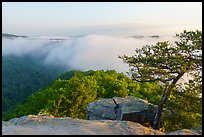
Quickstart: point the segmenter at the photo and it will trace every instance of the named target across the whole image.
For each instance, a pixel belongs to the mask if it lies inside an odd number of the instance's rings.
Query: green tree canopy
[[[20,104],[14,109],[8,113],[4,119],[8,119],[25,115],[43,113],[47,113],[52,115],[56,117],[65,117],[82,118],[86,118],[86,108],[89,103],[100,99],[107,98],[111,98],[116,96],[119,97],[124,97],[129,95],[143,98],[144,99],[149,100],[153,103],[157,103],[162,96],[158,93],[163,87],[153,82],[149,83],[141,84],[132,80],[128,77],[122,73],[118,73],[114,70],[108,70],[106,71],[102,70],[94,71],[90,70],[85,72],[75,71],[67,71],[56,80],[53,81],[50,85],[43,88],[39,90],[35,93],[28,97],[26,102]],[[143,92],[139,92],[142,90]]]
[[[184,32],[176,35],[180,38],[180,41],[176,41],[175,44],[172,44],[167,41],[163,42],[158,42],[154,45],[151,46],[147,45],[144,46],[140,49],[136,49],[134,55],[129,57],[125,55],[123,56],[119,56],[125,63],[129,64],[130,68],[129,74],[133,80],[140,82],[147,82],[158,81],[166,84],[166,88],[160,101],[158,105],[158,109],[155,118],[153,128],[158,129],[160,125],[159,126],[162,111],[164,103],[169,97],[171,92],[177,85],[179,80],[183,75],[187,73],[195,75],[198,75],[202,68],[202,32],[197,30],[197,31],[185,31]]]

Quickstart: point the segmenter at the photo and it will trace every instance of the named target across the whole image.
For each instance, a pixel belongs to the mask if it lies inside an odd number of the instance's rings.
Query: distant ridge
[[[28,36],[21,35],[17,35],[6,33],[2,33],[2,37],[7,38],[16,38],[20,37],[24,38]]]
[[[130,38],[141,38],[148,37],[155,38],[159,38],[161,36],[157,35],[146,36],[138,35],[134,35],[132,36],[127,36]]]

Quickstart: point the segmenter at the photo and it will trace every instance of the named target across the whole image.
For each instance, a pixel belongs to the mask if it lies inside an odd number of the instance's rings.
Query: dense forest
[[[68,117],[86,118],[86,107],[90,102],[95,101],[99,99],[106,98],[111,98],[116,96],[120,97],[124,97],[128,95],[136,96],[141,98],[146,99],[153,103],[157,103],[161,97],[162,85],[158,85],[157,83],[145,83],[133,82],[132,80],[122,73],[118,73],[114,70],[109,70],[105,71],[103,70],[82,72],[72,70],[74,71],[67,71],[57,79],[47,86],[37,91],[27,98],[26,102],[17,106],[14,111],[14,113],[10,113],[6,117],[6,119],[10,119],[12,117],[18,117],[23,115],[43,113],[48,113],[54,116],[59,117],[67,116]]]
[[[54,66],[45,65],[38,59],[31,56],[25,56],[19,57],[11,55],[9,56],[3,56],[2,59],[2,88],[3,92],[2,95],[2,112],[3,118],[6,114],[6,113],[9,109],[13,109],[16,105],[16,104],[21,102],[23,101],[29,96],[37,90],[47,85],[65,70],[62,68]]]

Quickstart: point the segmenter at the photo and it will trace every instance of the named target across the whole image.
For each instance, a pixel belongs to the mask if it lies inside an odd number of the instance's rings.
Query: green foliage
[[[101,70],[96,71],[88,71],[84,72],[74,71],[70,71],[66,72],[48,86],[38,91],[28,98],[24,104],[19,104],[14,110],[9,113],[5,119],[9,119],[13,117],[18,117],[24,115],[43,113],[47,113],[52,115],[56,117],[63,117],[82,118],[86,118],[86,108],[89,103],[103,98],[109,98],[117,96],[120,97],[124,97],[128,95],[131,95],[139,97],[150,100],[153,102],[157,102],[160,101],[156,98],[151,97],[155,95],[158,96],[161,94],[157,94],[157,91],[160,91],[162,86],[157,84],[153,82],[148,84],[147,83],[143,84],[136,82],[132,81],[132,80],[122,73],[118,73],[114,70],[106,70],[108,71]],[[144,92],[140,92],[142,90],[146,90],[146,95]]]
[[[147,45],[144,46],[140,49],[136,49],[134,56],[119,56],[122,60],[130,66],[129,74],[133,80],[140,82],[153,82],[157,81],[165,84],[164,90],[159,90],[162,96],[154,95],[147,100],[154,100],[160,97],[161,102],[158,102],[158,109],[157,114],[155,117],[153,128],[158,129],[160,121],[160,114],[164,106],[176,112],[176,113],[164,116],[163,123],[163,127],[168,130],[186,128],[186,127],[190,128],[194,125],[201,125],[201,122],[197,122],[202,119],[202,115],[201,111],[202,105],[201,98],[202,92],[201,88],[202,86],[202,74],[200,74],[202,69],[202,32],[198,30],[194,31],[188,31],[184,30],[183,32],[176,35],[181,39],[172,44],[167,41],[163,42],[158,42],[154,45],[151,46]],[[179,87],[178,82],[183,75],[188,74],[194,77],[189,82],[184,89],[174,89]],[[147,91],[144,89],[140,91],[142,92],[142,97],[147,97],[150,95],[146,92],[151,91],[149,87],[148,90]],[[164,103],[168,100],[168,105]]]
[[[192,128],[196,126],[198,127],[202,127],[202,84],[201,80],[202,80],[201,76],[197,76],[199,75],[195,76],[194,80],[189,80],[189,82],[187,82],[185,88],[179,91],[179,90],[174,89],[173,93],[165,105],[165,107],[172,110],[172,111],[170,114],[164,115],[163,120],[163,128],[164,128],[168,131],[176,130],[180,129],[184,129],[184,128],[188,129]]]
[[[59,87],[55,86],[52,87],[47,94],[50,95],[47,104],[43,110],[42,109],[42,113],[44,110],[45,112],[57,117],[69,116],[74,118],[78,117],[80,118],[84,118],[86,113],[86,108],[87,104],[94,100],[96,98],[97,84],[93,77],[89,76],[85,77],[80,77],[74,76],[69,80],[60,80],[60,79],[55,81],[54,85],[56,85],[60,84],[60,86]]]
[[[176,74],[184,73],[194,71],[198,69],[201,69],[202,65],[202,57],[201,53],[202,43],[202,32],[200,31],[188,31],[190,32],[185,31],[179,35],[177,36],[180,36],[180,41],[176,42],[175,41],[175,45],[173,45],[167,41],[163,42],[157,42],[156,44],[151,46],[147,45],[144,46],[140,49],[136,49],[134,55],[129,57],[130,56],[123,55],[125,56],[119,56],[122,60],[130,66],[130,70],[129,74],[132,78],[133,80],[145,82],[158,81],[165,83],[172,80],[176,78]]]
[[[37,90],[47,85],[59,75],[63,70],[62,68],[53,66],[45,65],[40,60],[40,59],[29,56],[21,57],[14,56],[10,55],[11,56],[3,56],[2,59],[2,117],[6,116],[10,108],[11,110],[19,103],[25,101],[25,99]]]

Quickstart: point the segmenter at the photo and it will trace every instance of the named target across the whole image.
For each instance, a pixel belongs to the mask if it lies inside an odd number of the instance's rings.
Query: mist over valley
[[[163,36],[154,37],[154,35],[138,37],[130,36],[125,37],[121,37],[105,35],[86,35],[84,36],[68,36],[58,37],[60,36],[52,37],[45,36],[39,37],[31,37],[21,38],[23,37],[13,39],[3,38],[2,41],[3,46],[2,47],[2,53],[3,57],[10,56],[8,55],[20,56],[22,57],[27,55],[35,57],[40,59],[38,60],[45,63],[43,64],[47,64],[66,67],[64,68],[69,69],[75,69],[84,71],[88,70],[113,69],[117,70],[119,72],[127,72],[129,68],[126,64],[123,63],[121,59],[118,58],[118,55],[133,55],[136,48],[140,48],[144,45],[152,45],[159,41],[167,41],[174,42],[176,39],[176,37],[161,37]]]

